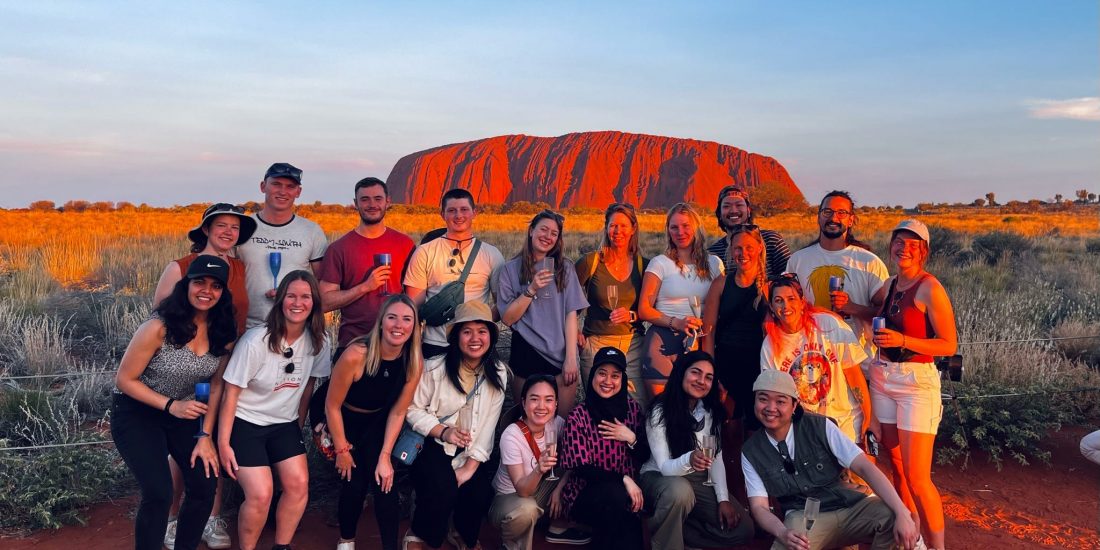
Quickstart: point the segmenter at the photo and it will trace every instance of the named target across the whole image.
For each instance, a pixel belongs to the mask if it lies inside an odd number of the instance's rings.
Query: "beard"
[[[821,228],[821,234],[826,237],[830,239],[835,239],[845,235],[848,229],[842,226],[838,229],[832,229],[827,225]]]
[[[375,217],[362,211],[359,212],[361,221],[366,225],[376,225],[381,223],[384,219],[385,214],[385,209]]]

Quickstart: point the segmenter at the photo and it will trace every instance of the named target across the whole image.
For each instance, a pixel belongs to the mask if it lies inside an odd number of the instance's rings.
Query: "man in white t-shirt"
[[[418,246],[409,259],[404,281],[406,293],[419,307],[436,294],[449,282],[458,280],[470,257],[475,239],[473,232],[473,223],[477,213],[473,197],[468,190],[455,188],[446,192],[441,199],[441,215],[448,229],[442,236]],[[483,241],[466,280],[464,289],[465,301],[477,300],[492,306],[491,284],[505,260],[497,248]],[[422,348],[426,358],[446,352],[448,325],[424,327]],[[498,312],[493,308],[494,321],[499,318]]]
[[[325,234],[318,224],[295,214],[295,200],[301,195],[302,171],[287,163],[275,163],[269,168],[260,184],[260,189],[264,194],[264,208],[252,215],[258,226],[251,239],[238,248],[238,254],[246,265],[246,286],[249,296],[248,329],[263,324],[274,302],[275,289],[286,274],[296,270],[310,270],[316,275],[328,244]],[[278,265],[272,259],[272,254],[278,254]]]
[[[880,258],[870,251],[868,246],[855,238],[851,231],[857,221],[853,199],[844,191],[831,191],[822,199],[818,213],[819,237],[814,243],[792,254],[787,266],[787,272],[796,274],[803,287],[806,300],[821,308],[830,309],[844,317],[863,345],[872,353],[870,321],[877,313],[879,305],[872,299],[888,277],[887,268]],[[843,281],[843,290],[830,292],[829,281],[831,276],[840,276]]]
[[[919,532],[908,510],[885,475],[826,417],[803,411],[799,406],[799,390],[791,376],[781,371],[768,369],[760,374],[753,386],[755,416],[765,428],[754,433],[743,445],[741,459],[750,512],[757,526],[775,537],[773,548],[803,550],[840,547],[864,543],[878,550],[892,549],[896,543],[908,550],[918,544]],[[845,487],[840,474],[844,468],[850,469],[868,482],[875,493],[871,496]],[[805,510],[808,496],[819,500],[819,515],[807,525]],[[770,508],[769,498],[777,499],[786,515],[781,520]]]

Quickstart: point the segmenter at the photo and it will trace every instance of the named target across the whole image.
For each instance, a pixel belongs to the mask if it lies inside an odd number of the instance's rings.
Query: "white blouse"
[[[445,356],[438,356],[424,360],[424,370],[405,418],[412,429],[426,437],[431,430],[440,423],[441,418],[456,412],[465,405],[467,396],[459,392],[447,377],[444,362]],[[503,407],[504,393],[485,380],[479,387],[471,400],[473,415],[472,443],[465,453],[457,454],[457,446],[435,438],[447,454],[455,457],[452,461],[452,467],[457,470],[470,458],[482,463],[488,462],[494,444],[495,428]],[[506,388],[508,384],[509,371],[503,363],[498,362],[496,366]],[[454,427],[458,421],[458,415],[454,414],[447,420],[446,425]]]

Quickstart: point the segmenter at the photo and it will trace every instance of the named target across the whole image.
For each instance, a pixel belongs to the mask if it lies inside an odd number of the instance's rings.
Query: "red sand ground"
[[[1100,544],[1097,528],[1100,523],[1100,467],[1083,459],[1078,450],[1078,441],[1086,432],[1078,428],[1069,428],[1048,438],[1047,446],[1052,452],[1052,466],[1023,467],[1008,463],[1000,473],[980,456],[966,472],[952,467],[936,467],[933,477],[944,496],[949,547],[953,549],[1098,549]],[[28,538],[0,540],[0,546],[8,550],[106,550],[132,547],[132,512],[136,499],[132,497],[121,501],[97,505],[87,513],[87,526],[73,526],[54,531],[42,531]],[[326,524],[326,518],[320,512],[309,512],[295,540],[295,547],[301,550],[332,549],[338,536],[337,529]],[[378,548],[373,516],[368,510],[360,525],[359,547]],[[483,529],[483,543],[486,548],[496,548],[498,540],[490,527]],[[273,533],[268,528],[261,539],[260,548],[270,548]],[[759,540],[750,549],[768,548],[767,540]],[[568,547],[542,543],[537,546],[543,549]]]

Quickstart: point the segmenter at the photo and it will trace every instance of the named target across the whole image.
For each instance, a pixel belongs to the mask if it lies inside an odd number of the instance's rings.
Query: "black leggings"
[[[572,507],[571,514],[574,519],[592,528],[592,547],[611,550],[638,550],[643,547],[642,526],[639,515],[630,510],[632,502],[621,479],[611,481],[588,483],[577,497]]]
[[[193,550],[198,546],[213,504],[217,478],[212,476],[207,479],[202,461],[198,459],[194,468],[189,466],[191,454],[197,440],[193,437],[198,430],[198,420],[181,420],[122,394],[115,394],[112,409],[111,432],[118,451],[136,479],[141,491],[141,501],[135,518],[135,550],[161,550],[166,530],[173,491],[171,477],[165,455],[171,455],[184,475],[185,497],[179,511],[175,547],[180,550]]]
[[[383,442],[388,411],[384,410],[373,413],[359,413],[343,409],[342,414],[346,439],[353,445],[352,454],[356,467],[351,470],[351,480],[341,482],[338,509],[341,539],[355,540],[357,524],[369,489],[374,495],[372,506],[379,530],[382,548],[388,550],[398,548],[398,525],[401,518],[396,485],[387,493],[383,493],[375,481],[375,472]]]
[[[479,531],[494,497],[491,481],[496,468],[491,462],[480,465],[472,478],[460,487],[451,464],[452,459],[433,438],[428,437],[412,468],[412,475],[416,494],[415,509],[411,524],[412,531],[434,549],[442,545],[447,534],[448,520],[453,518],[453,526],[468,547],[477,545]]]

